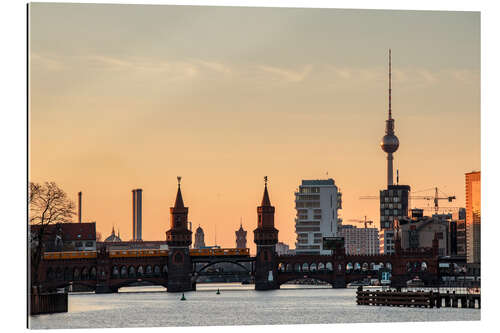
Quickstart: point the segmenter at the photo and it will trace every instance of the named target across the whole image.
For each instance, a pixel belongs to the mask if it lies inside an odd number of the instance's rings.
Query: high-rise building
[[[457,255],[460,256],[466,256],[466,250],[467,246],[466,237],[466,222],[465,224],[466,216],[466,208],[458,208],[460,209],[452,214],[452,218],[456,223],[456,231]]]
[[[379,255],[379,236],[377,228],[357,228],[356,226],[348,225],[344,225],[339,228],[339,236],[344,238],[344,245],[346,254],[357,255],[357,254],[364,255]]]
[[[204,236],[204,232],[200,225],[196,230],[195,234],[195,238],[194,247],[196,249],[204,248],[205,247]]]
[[[394,220],[399,218],[408,216],[409,204],[409,200],[410,185],[389,185],[388,190],[380,190],[380,229],[393,229],[394,225]]]
[[[295,228],[297,236],[296,249],[296,254],[329,254],[331,250],[323,250],[323,237],[337,236],[339,223],[338,210],[341,209],[342,197],[333,179],[330,178],[325,180],[303,180],[298,190],[295,194],[296,211]]]
[[[380,253],[386,254],[390,254],[394,253],[394,220],[399,219],[404,217],[408,217],[409,199],[410,185],[389,185],[387,190],[380,190]]]
[[[481,213],[481,176],[480,171],[473,171],[475,172],[466,173],[466,216],[466,249],[467,263],[480,263],[480,235]]]
[[[247,238],[246,240],[247,232],[242,228],[242,224],[240,221],[240,228],[235,232],[236,238],[236,248],[241,249],[242,249],[246,248]]]

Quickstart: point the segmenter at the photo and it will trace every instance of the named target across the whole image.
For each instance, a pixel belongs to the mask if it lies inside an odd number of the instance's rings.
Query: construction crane
[[[435,214],[438,214],[439,206],[438,201],[441,200],[448,200],[448,202],[451,202],[457,198],[454,196],[449,196],[445,194],[445,196],[441,197],[439,197],[439,192],[443,193],[444,194],[441,190],[440,192],[436,186],[435,188],[431,188],[435,190],[435,195],[433,196],[410,196],[409,199],[417,199],[432,200],[434,203],[434,208]],[[379,197],[377,196],[361,196],[360,199],[379,199]],[[430,189],[419,191],[414,193],[417,193],[432,190]],[[454,208],[452,207],[442,207],[445,208]]]
[[[364,220],[354,219],[350,219],[348,220],[349,222],[364,223],[364,226],[366,230],[368,224],[373,224],[373,221],[369,220],[367,220],[367,216],[364,216]]]
[[[446,195],[442,197],[439,197],[439,191],[437,187],[434,188],[435,192],[435,193],[434,197],[430,196],[411,196],[411,199],[416,199],[433,200],[434,204],[435,215],[436,214],[438,214],[439,208],[438,200],[448,200],[448,202],[451,202],[456,199],[456,196],[450,196]],[[416,192],[416,193],[431,190],[429,189],[421,191]],[[441,192],[442,193],[444,194],[445,193]]]

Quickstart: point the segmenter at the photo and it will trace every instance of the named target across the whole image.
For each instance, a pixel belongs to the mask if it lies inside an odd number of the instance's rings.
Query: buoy
[[[216,294],[220,294],[220,290],[218,289],[216,293]]]
[[[184,293],[182,293],[182,296],[180,300],[182,301],[187,299],[185,297],[184,294]]]

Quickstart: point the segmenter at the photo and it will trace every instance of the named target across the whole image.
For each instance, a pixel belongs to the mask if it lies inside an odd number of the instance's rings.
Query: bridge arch
[[[128,276],[131,278],[135,278],[136,276],[136,271],[134,266],[130,266],[128,270]]]
[[[118,266],[113,266],[112,271],[112,278],[119,278],[119,273]]]
[[[89,272],[87,267],[85,267],[82,269],[81,276],[81,280],[88,280],[89,276]]]
[[[123,278],[127,278],[128,276],[127,271],[127,267],[125,266],[121,266],[120,271],[120,276],[123,280]]]
[[[161,270],[159,265],[154,265],[153,270],[153,275],[156,277],[160,277],[161,275]]]
[[[195,272],[198,273],[200,273],[210,267],[216,264],[223,263],[228,263],[236,265],[244,269],[245,271],[250,273],[250,270],[246,267],[240,263],[236,261],[226,260],[218,260],[220,261],[216,261],[210,262],[203,266]]]
[[[347,272],[351,272],[354,268],[353,264],[352,262],[348,262],[346,265],[346,270]]]
[[[354,271],[358,271],[361,270],[361,264],[360,266],[359,262],[355,262],[354,265]]]
[[[421,271],[427,271],[428,267],[427,263],[424,261],[421,263]]]
[[[326,269],[329,271],[333,271],[333,263],[331,262],[327,262],[326,265]]]
[[[74,268],[73,271],[73,281],[77,281],[80,280],[80,272],[79,268]]]
[[[151,265],[147,265],[145,271],[145,275],[147,276],[151,276],[153,271],[152,268],[152,266]]]
[[[365,272],[368,270],[369,266],[370,265],[366,262],[365,261],[362,265],[362,271]]]

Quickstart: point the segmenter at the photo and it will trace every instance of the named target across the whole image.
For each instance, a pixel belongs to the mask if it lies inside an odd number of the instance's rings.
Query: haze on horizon
[[[262,8],[32,3],[30,7],[30,181],[56,181],[76,202],[78,190],[83,192],[83,221],[97,221],[97,230],[106,238],[114,224],[125,241],[132,237],[132,189],[143,188],[143,240],[164,240],[177,188],[176,176],[182,176],[182,193],[194,229],[200,224],[205,231],[205,243],[213,245],[216,227],[218,246],[235,247],[235,234],[242,218],[249,246],[254,252],[253,233],[257,220],[256,208],[262,199],[264,175],[269,177],[270,202],[277,208],[275,218],[280,240],[294,248],[294,192],[303,179],[333,178],[343,194],[342,219],[360,219],[365,215],[379,224],[378,200],[358,200],[361,195],[375,195],[386,186],[386,155],[379,147],[387,116],[387,49],[392,48],[393,78],[392,110],[400,146],[394,157],[394,168],[400,171],[400,184],[409,184],[414,192],[436,186],[458,199],[450,205],[465,206],[465,172],[480,169],[480,13],[474,12],[355,10]],[[428,207],[433,202],[413,201],[411,206]]]

